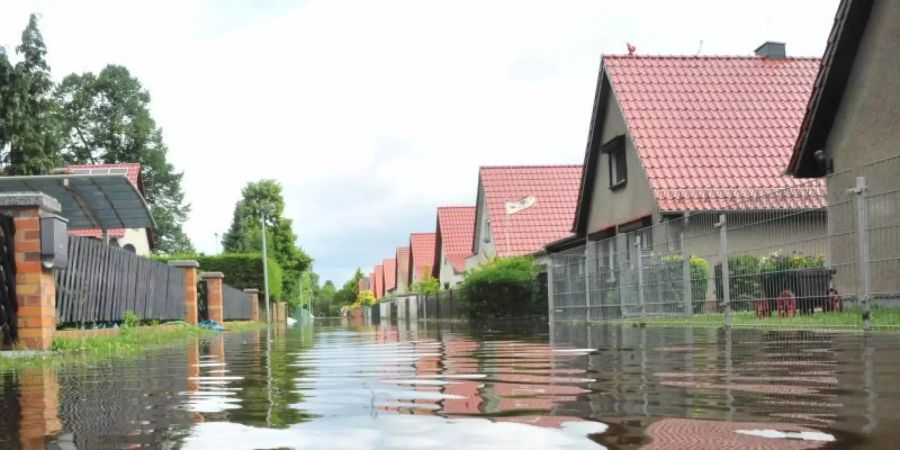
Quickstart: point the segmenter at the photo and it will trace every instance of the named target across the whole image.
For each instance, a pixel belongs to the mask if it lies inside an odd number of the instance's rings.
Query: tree
[[[336,304],[335,299],[337,289],[331,280],[327,280],[319,291],[315,299],[313,306],[314,315],[318,317],[333,317],[339,315],[340,306]]]
[[[359,280],[363,279],[364,276],[360,268],[358,268],[354,274],[349,280],[345,282],[341,289],[335,294],[335,302],[339,307],[353,304],[356,300]]]
[[[414,293],[426,295],[429,294],[435,294],[440,292],[440,281],[432,276],[430,266],[426,265],[423,271],[425,275],[422,279],[413,283],[410,290]]]
[[[165,254],[193,252],[193,246],[182,229],[191,208],[185,201],[181,185],[183,173],[177,172],[167,159],[168,149],[163,140],[162,130],[157,126],[149,111],[150,95],[125,67],[110,64],[97,75],[92,73],[72,74],[64,78],[55,91],[55,97],[60,107],[63,149],[63,157],[67,163],[84,164],[140,163],[148,202],[156,224],[155,233],[157,252]]]
[[[261,213],[267,205],[272,209],[266,215],[267,225],[267,248],[269,255],[279,262],[284,271],[284,295],[287,302],[295,303],[299,301],[301,293],[300,286],[302,273],[312,265],[312,259],[296,243],[297,237],[292,228],[292,220],[284,217],[284,202],[281,185],[275,180],[259,180],[261,181],[248,183],[242,191],[242,197],[235,205],[231,226],[222,241],[224,251],[237,253],[261,251]]]
[[[16,47],[16,52],[23,59],[13,67],[4,50],[0,54],[0,147],[3,162],[7,164],[6,173],[13,175],[24,175],[45,174],[51,172],[60,162],[59,147],[58,107],[52,95],[54,85],[50,75],[50,69],[45,59],[47,50],[38,27],[37,15],[32,14],[22,36],[21,44]]]

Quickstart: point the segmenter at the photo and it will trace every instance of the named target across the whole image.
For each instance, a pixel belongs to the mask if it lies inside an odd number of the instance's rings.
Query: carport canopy
[[[0,177],[0,192],[41,192],[58,200],[62,210],[60,215],[67,219],[69,229],[95,229],[108,230],[116,228],[153,228],[155,225],[148,206],[139,190],[122,174],[55,174],[51,175]]]

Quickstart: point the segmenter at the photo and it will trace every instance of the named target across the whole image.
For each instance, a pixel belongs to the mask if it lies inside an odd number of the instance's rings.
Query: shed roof
[[[487,212],[490,222],[491,233],[498,256],[512,256],[532,254],[542,252],[545,245],[569,235],[575,212],[579,184],[582,174],[582,165],[544,165],[540,166],[502,166],[484,167],[480,169],[479,181],[487,211],[476,211],[476,219]],[[534,205],[510,216],[506,214],[506,203],[521,200],[528,197],[534,197]],[[471,249],[476,248],[473,237]]]
[[[440,243],[440,254],[436,254],[436,259],[433,267],[435,272],[439,270],[439,259],[442,254],[457,272],[465,272],[465,261],[472,253],[472,243],[474,236],[476,206],[446,206],[437,208],[437,239]]]
[[[137,163],[121,163],[119,164],[80,164],[70,165],[65,168],[65,172],[69,174],[112,175],[124,175],[129,181],[133,185],[138,189],[142,196],[145,196],[144,187],[141,178],[141,165]],[[101,228],[87,228],[83,229],[73,229],[69,230],[69,235],[85,237],[102,238],[103,232]],[[125,228],[113,228],[108,230],[108,233],[111,238],[122,238],[125,234]]]

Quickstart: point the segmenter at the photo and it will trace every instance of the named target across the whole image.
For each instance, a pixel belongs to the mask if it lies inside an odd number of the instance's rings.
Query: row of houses
[[[602,56],[582,165],[481,167],[479,174],[475,205],[437,208],[435,230],[410,234],[409,241],[373,268],[370,277],[360,283],[360,289],[372,289],[378,298],[407,292],[412,284],[431,274],[447,289],[460,283],[465,271],[496,257],[531,255],[546,268],[555,254],[570,254],[582,261],[577,270],[612,274],[635,246],[649,251],[664,241],[667,245],[691,238],[693,254],[713,253],[720,239],[708,226],[683,219],[687,216],[708,213],[738,226],[758,219],[761,212],[786,217],[821,209],[845,196],[864,168],[883,161],[900,160],[900,80],[895,71],[900,58],[900,6],[891,0],[842,0],[824,57],[789,57],[784,43],[766,42],[748,56],[646,56],[634,54]],[[784,242],[800,242],[812,236],[829,236],[843,219],[827,214],[809,214],[801,226],[789,221],[770,220],[734,235],[735,247],[767,249],[774,236]],[[877,179],[879,193],[898,188],[899,163],[894,173]],[[882,213],[900,217],[896,203]]]

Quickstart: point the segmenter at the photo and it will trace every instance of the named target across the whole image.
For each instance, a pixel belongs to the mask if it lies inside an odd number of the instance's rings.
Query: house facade
[[[403,295],[409,293],[409,276],[410,254],[410,248],[407,246],[397,247],[395,254],[395,260],[396,282],[395,295]]]
[[[116,164],[70,165],[65,168],[65,172],[71,174],[113,175],[118,174],[125,176],[138,189],[142,196],[146,197],[143,177],[141,173],[141,165],[136,163]],[[128,229],[124,228],[107,229],[111,245],[120,247],[141,256],[149,256],[153,250],[153,230],[145,228]],[[78,230],[69,230],[69,235],[99,239],[103,239],[103,231],[99,229],[80,229]]]
[[[410,254],[408,270],[408,282],[409,290],[417,282],[430,275],[435,258],[435,250],[436,234],[432,232],[410,233]]]
[[[857,211],[853,193],[859,177],[864,181],[870,241],[879,243],[870,248],[871,291],[880,297],[900,295],[900,283],[896,280],[900,265],[900,242],[897,238],[900,224],[900,192],[900,127],[897,122],[900,111],[900,52],[896,49],[900,38],[900,3],[889,0],[842,0],[839,6],[815,85],[787,171],[796,178],[822,178],[826,180],[829,208],[830,252],[833,266],[847,269],[839,272],[838,279],[851,288],[858,284],[854,271],[858,258],[855,235]]]
[[[582,165],[545,165],[541,166],[497,166],[480,168],[474,222],[475,226],[471,244],[471,256],[466,259],[466,269],[472,268],[485,263],[496,257],[505,257],[529,255],[536,257],[539,263],[545,263],[544,246],[550,243],[570,235],[571,224],[574,216],[579,184],[582,174]]]
[[[547,246],[548,252],[568,258],[560,273],[570,285],[553,285],[555,293],[574,293],[581,304],[592,304],[591,293],[618,303],[637,292],[624,292],[620,287],[641,284],[642,266],[671,254],[699,256],[714,265],[720,257],[721,237],[716,226],[722,216],[730,229],[727,252],[760,256],[777,251],[814,253],[819,247],[806,248],[798,243],[827,234],[822,184],[797,181],[784,174],[818,67],[818,58],[787,58],[784,44],[768,42],[756,50],[756,56],[730,57],[604,56],[601,62],[572,235]],[[707,297],[714,296],[714,283],[708,283]],[[782,218],[803,217],[793,222]],[[791,245],[772,246],[775,241]],[[624,314],[620,307],[612,315]]]
[[[467,206],[460,207],[438,207],[437,212],[435,258],[431,275],[438,279],[443,289],[449,289],[457,286],[463,281],[466,269],[466,260],[471,254],[471,246],[473,238],[475,225],[475,207]]]

